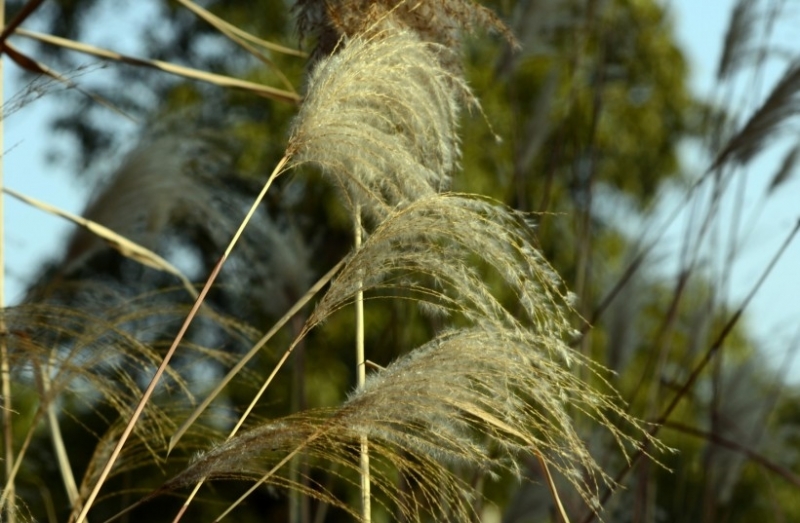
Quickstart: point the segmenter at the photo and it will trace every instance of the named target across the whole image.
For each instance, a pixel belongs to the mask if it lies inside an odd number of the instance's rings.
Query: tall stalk
[[[359,285],[355,300],[356,314],[356,354],[357,388],[360,392],[365,386],[366,373],[364,347],[364,310],[362,285]],[[360,439],[361,498],[362,522],[367,523],[371,522],[371,512],[370,473],[368,440],[366,435],[362,435]],[[355,212],[355,227],[354,234],[356,251],[361,248],[362,240],[361,205],[356,205]]]
[[[8,523],[15,523],[16,519],[15,492],[15,483],[13,479],[14,459],[12,419],[13,415],[10,380],[10,368],[7,343],[7,330],[4,316],[5,298],[4,219],[3,195],[0,194],[0,372],[2,382],[3,412],[3,429],[6,483],[5,488],[8,498],[8,503],[6,511]],[[0,100],[4,99],[3,82],[4,73],[2,60],[0,57]],[[5,27],[5,2],[0,0],[0,27]],[[2,106],[0,106],[0,149],[3,143],[3,121]],[[3,187],[3,172],[2,157],[0,157],[0,193]]]

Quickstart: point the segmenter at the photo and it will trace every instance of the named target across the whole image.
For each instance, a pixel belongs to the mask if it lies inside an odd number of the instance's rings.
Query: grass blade
[[[192,284],[182,272],[168,261],[154,252],[116,233],[112,230],[100,224],[57,208],[48,204],[22,194],[8,188],[2,188],[4,192],[23,202],[43,211],[66,219],[84,228],[106,241],[108,245],[124,256],[148,267],[171,274],[179,278],[184,287],[193,298],[197,298],[198,295]]]
[[[258,45],[268,50],[301,58],[307,58],[308,54],[302,51],[296,49],[290,48],[261,39],[227,22],[193,2],[189,0],[176,0],[183,5],[224,34],[249,51],[251,51],[252,47],[243,45],[242,40]],[[259,53],[257,57],[264,56]]]
[[[249,44],[234,31],[234,26],[217,17],[197,4],[188,0],[178,0],[178,2],[214,27],[223,34],[246,50],[263,63],[272,69],[275,74],[280,78],[286,88],[291,92],[296,92],[291,83],[273,61]]]
[[[39,33],[22,29],[16,29],[15,33],[35,40],[97,57],[141,67],[148,67],[186,78],[202,81],[223,87],[242,89],[267,98],[290,103],[298,103],[301,98],[295,93],[243,80],[199,70],[162,61],[137,58],[67,39]]]

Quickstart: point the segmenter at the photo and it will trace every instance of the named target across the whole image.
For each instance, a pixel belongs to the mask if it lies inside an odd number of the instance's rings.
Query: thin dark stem
[[[649,437],[655,437],[668,419],[676,407],[696,382],[702,372],[722,347],[725,341],[741,317],[744,311],[763,284],[800,229],[800,218],[790,233],[760,277],[740,306],[727,322],[714,342],[709,348],[704,356],[696,366],[687,380],[666,408],[655,422],[653,427],[649,432]],[[646,453],[649,446],[645,440],[633,455],[626,466],[614,477],[614,484],[620,484]],[[611,497],[613,490],[608,487],[600,498],[600,507],[604,506]],[[581,523],[590,523],[598,517],[597,512],[592,511],[583,519]]]
[[[691,435],[706,439],[716,444],[740,453],[746,456],[754,462],[776,474],[800,489],[800,477],[789,470],[773,462],[764,456],[753,450],[735,441],[726,438],[713,432],[705,431],[680,423],[667,421],[663,426],[667,428]]]

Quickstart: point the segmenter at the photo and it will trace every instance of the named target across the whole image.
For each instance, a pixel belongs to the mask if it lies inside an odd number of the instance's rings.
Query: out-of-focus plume
[[[128,154],[105,187],[93,197],[82,216],[105,226],[132,241],[154,250],[159,237],[170,223],[184,216],[195,213],[201,215],[210,211],[211,194],[197,179],[197,170],[192,168],[200,162],[207,162],[213,158],[201,156],[202,150],[209,151],[206,142],[200,138],[181,136],[161,136],[156,139],[141,144]],[[75,232],[70,240],[61,268],[63,274],[68,275],[105,247],[105,243],[90,232],[82,229]]]

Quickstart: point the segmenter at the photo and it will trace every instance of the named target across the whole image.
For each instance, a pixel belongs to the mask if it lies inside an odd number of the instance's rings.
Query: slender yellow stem
[[[78,487],[70,464],[66,446],[60,428],[56,406],[55,398],[50,395],[50,374],[51,370],[54,366],[55,354],[51,352],[50,362],[41,369],[39,369],[41,385],[41,396],[47,403],[47,416],[52,441],[62,479],[71,507],[74,508],[79,499]]]
[[[173,435],[169,443],[168,452],[172,450],[185,432],[198,418],[218,395],[222,390],[266,344],[289,320],[293,317],[323,288],[344,265],[346,260],[342,260],[311,287],[304,296],[291,307],[278,322],[273,325],[270,329],[237,363],[207,396],[204,400],[190,415]]]
[[[544,458],[539,452],[534,450],[534,452],[546,478],[547,484],[557,508],[562,523],[570,523],[568,516],[559,495],[552,476],[549,470],[547,463]]]
[[[360,282],[355,301],[356,313],[356,353],[357,387],[359,391],[365,387],[366,373],[364,342],[364,311],[362,282]],[[361,514],[363,523],[369,523],[371,519],[371,492],[370,471],[368,438],[363,434],[360,439],[361,497]],[[356,251],[360,249],[362,244],[362,234],[361,211],[360,205],[357,205],[355,211],[355,229],[354,234]]]
[[[197,483],[192,491],[173,520],[173,523],[178,523],[183,516],[193,500],[199,490],[205,482],[206,478],[204,477]]]

